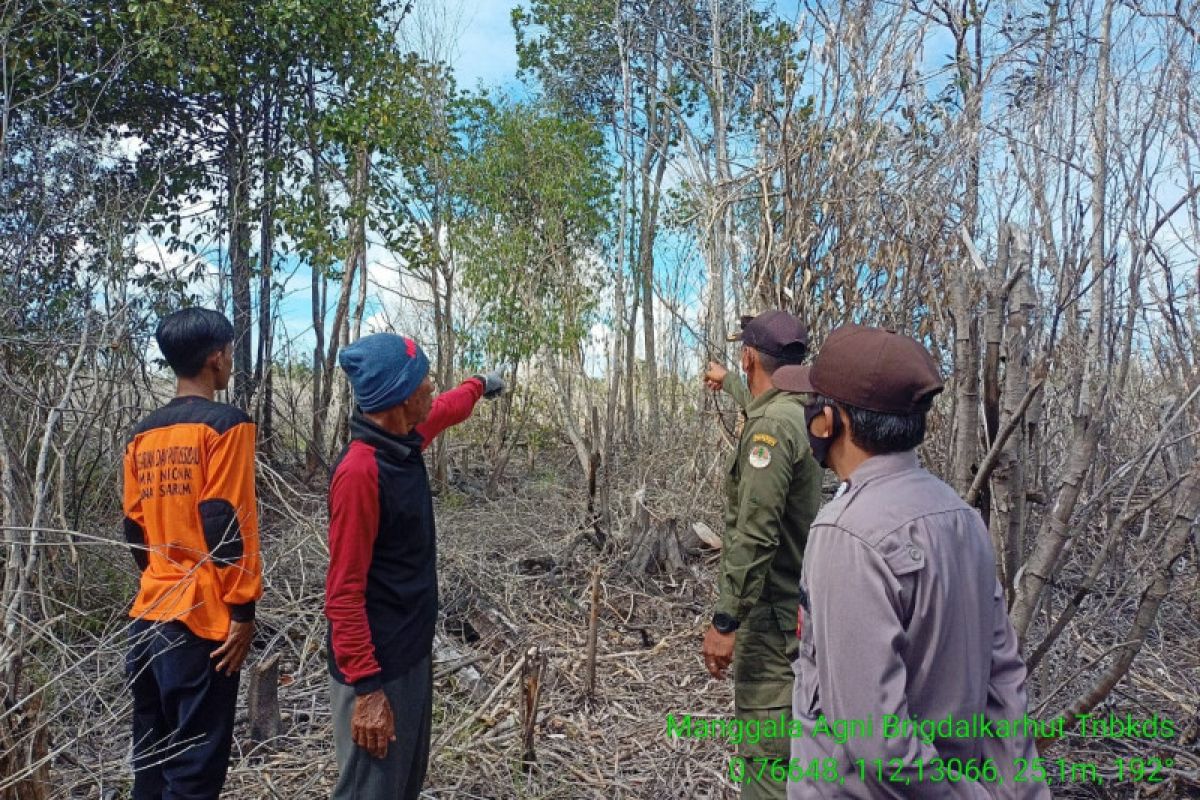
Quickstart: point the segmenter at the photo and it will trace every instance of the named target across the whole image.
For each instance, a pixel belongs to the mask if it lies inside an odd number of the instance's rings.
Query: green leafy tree
[[[545,349],[554,353],[571,352],[585,335],[595,306],[601,273],[595,266],[598,242],[607,222],[611,189],[610,177],[604,167],[603,141],[591,123],[554,106],[483,103],[467,129],[469,151],[458,172],[459,191],[466,218],[459,230],[458,245],[463,258],[463,281],[480,306],[482,324],[475,335],[478,348],[508,363],[520,362]]]

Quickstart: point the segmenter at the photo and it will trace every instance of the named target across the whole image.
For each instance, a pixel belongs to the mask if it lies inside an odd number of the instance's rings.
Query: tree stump
[[[677,518],[666,519],[663,525],[654,525],[647,509],[639,499],[640,512],[635,516],[633,540],[626,563],[626,569],[631,575],[654,574],[672,575],[680,573],[694,577],[684,555],[685,548],[681,545]]]
[[[23,709],[14,713],[11,709],[16,705],[0,693],[0,711],[8,712],[0,721],[0,775],[6,778],[22,775],[17,781],[5,789],[0,789],[0,800],[46,800],[50,797],[51,779],[49,764],[49,728],[41,716],[44,695],[39,695],[28,700]]]
[[[546,661],[545,654],[535,645],[527,650],[522,667],[522,677],[520,687],[521,696],[520,700],[521,718],[523,733],[523,754],[522,761],[527,772],[535,768],[536,761],[535,740],[538,703],[540,698],[541,680]]]
[[[262,746],[280,735],[282,725],[278,697],[280,653],[277,653],[256,665],[251,671],[247,697],[250,725],[250,736],[254,746]]]
[[[591,586],[589,622],[587,639],[586,662],[586,695],[589,701],[594,700],[595,694],[596,664],[601,574],[601,567],[596,567],[593,572]]]

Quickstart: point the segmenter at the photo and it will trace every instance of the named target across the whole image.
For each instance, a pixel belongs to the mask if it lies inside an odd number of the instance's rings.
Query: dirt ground
[[[484,498],[479,476],[461,477],[437,499],[441,604],[435,677],[434,748],[424,798],[735,798],[737,789],[727,776],[733,746],[721,739],[678,739],[667,736],[666,715],[727,718],[732,712],[731,684],[707,676],[698,652],[714,599],[715,550],[691,554],[684,572],[633,576],[623,569],[627,530],[635,513],[627,500],[614,502],[613,552],[603,554],[584,536],[587,497],[566,453],[529,460],[493,500]],[[281,735],[252,751],[247,719],[240,720],[226,798],[327,798],[336,774],[330,729],[322,606],[325,552],[321,495],[297,490],[282,474],[263,474],[267,594],[259,608],[260,634],[253,660],[279,654]],[[1200,648],[1194,639],[1161,643],[1143,657],[1104,710],[1148,716],[1154,711],[1175,719],[1183,730],[1166,750],[1131,741],[1096,740],[1069,734],[1049,758],[1098,765],[1099,785],[1080,772],[1079,781],[1054,787],[1056,798],[1200,797],[1196,784],[1167,773],[1163,783],[1116,782],[1112,766],[1115,758],[1173,757],[1176,773],[1195,772],[1199,765],[1196,708],[1184,706],[1197,682]],[[95,715],[113,720],[101,728],[81,723],[76,739],[58,753],[54,766],[57,797],[123,798],[128,790],[128,736],[118,664],[108,664],[84,687]],[[656,453],[685,465],[661,484],[643,484],[652,527],[702,521],[719,530],[718,460],[698,454]],[[544,655],[532,771],[525,770],[519,707],[520,663],[531,646]],[[586,693],[586,649],[593,570],[601,569],[595,697]],[[119,613],[105,624],[120,627]]]

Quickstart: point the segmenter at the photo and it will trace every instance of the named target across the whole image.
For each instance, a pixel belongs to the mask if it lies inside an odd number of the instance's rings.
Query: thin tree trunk
[[[356,274],[361,281],[366,279],[364,266],[365,262],[365,242],[360,234],[362,230],[355,221],[351,229],[351,245],[344,264],[344,271],[330,331],[330,341],[324,364],[320,412],[323,416],[322,423],[327,425],[329,409],[332,405],[336,362],[341,348],[349,344],[351,330],[350,307]],[[356,154],[356,163],[350,188],[352,204],[362,203],[365,211],[367,173],[362,167],[362,151]],[[340,436],[344,434],[345,429],[341,421],[347,417],[348,407],[343,403],[341,407],[342,415],[334,432]]]
[[[612,462],[614,440],[617,429],[617,408],[624,370],[625,378],[625,440],[632,440],[634,428],[634,327],[626,325],[625,308],[625,271],[629,261],[630,248],[629,237],[631,197],[634,190],[634,121],[634,80],[631,75],[629,61],[629,25],[623,21],[621,4],[613,4],[613,29],[620,61],[620,84],[622,88],[622,129],[614,138],[623,144],[621,153],[623,168],[620,172],[620,227],[617,234],[617,267],[613,288],[612,353],[608,378],[608,406],[605,418],[604,478],[601,482],[602,492],[608,485],[608,471]],[[614,114],[614,134],[618,133],[616,118]],[[633,306],[637,308],[637,294],[635,290]],[[622,347],[625,351],[624,366],[622,362]],[[630,321],[636,317],[636,311],[630,315]]]
[[[255,382],[260,390],[257,403],[259,409],[258,426],[261,453],[269,458],[271,454],[273,434],[273,391],[272,368],[273,342],[272,301],[275,206],[279,172],[264,165],[264,186],[260,223],[259,274],[258,350],[255,371]],[[262,145],[264,164],[274,157],[280,120],[279,106],[268,101],[264,110]]]
[[[343,274],[338,299],[330,329],[331,333],[329,345],[322,370],[323,380],[321,387],[318,412],[321,416],[322,429],[327,424],[329,409],[333,399],[334,369],[343,340],[348,339],[348,322],[350,302],[357,263],[357,259],[346,262]]]
[[[626,378],[625,383],[625,415],[626,437],[627,442],[632,442],[636,435],[636,381],[637,373],[636,350],[636,332],[638,312],[640,304],[641,292],[636,290],[637,283],[632,293],[633,299],[628,317],[624,324],[626,328],[625,346],[626,350],[625,355]]]
[[[444,391],[449,388],[452,382],[452,371],[453,357],[451,301],[452,277],[447,273],[442,281],[438,279],[442,272],[442,255],[439,247],[434,244],[435,254],[430,270],[431,293],[433,300],[435,339],[437,346],[436,376],[439,391]],[[447,448],[444,437],[439,436],[434,444],[434,482],[441,490],[447,486],[449,469]],[[434,230],[438,228],[435,215]]]
[[[314,334],[314,346],[312,362],[311,434],[306,449],[306,473],[311,477],[324,460],[325,432],[325,413],[323,403],[325,331],[325,274],[323,266],[311,265],[311,316]],[[325,196],[320,166],[321,154],[316,125],[315,77],[311,65],[307,71],[306,99],[308,119],[306,124],[311,172],[311,185],[316,211],[317,227],[324,225]]]
[[[646,141],[640,176],[642,183],[640,215],[641,222],[638,241],[638,274],[640,282],[645,370],[648,410],[647,427],[652,440],[658,434],[660,411],[654,301],[654,248],[657,231],[657,217],[662,181],[665,172],[670,123],[665,124],[658,107],[657,84],[658,62],[656,57],[652,57],[650,70],[651,84],[647,87],[645,111],[646,121]],[[653,164],[654,178],[650,179],[650,170]]]
[[[1003,324],[1008,298],[1008,278],[1011,263],[1009,234],[1006,229],[1001,232],[998,258],[993,271],[987,294],[987,307],[984,319],[983,402],[984,423],[987,447],[992,447],[1000,424],[1000,371]],[[991,498],[990,485],[985,482],[979,494],[977,506],[986,521],[991,517]],[[992,528],[991,532],[995,546],[998,567],[1002,567],[1003,537],[997,528]]]
[[[1053,509],[1042,524],[1034,550],[1023,572],[1013,606],[1013,625],[1020,639],[1024,641],[1045,587],[1057,571],[1059,559],[1071,535],[1069,523],[1098,448],[1109,385],[1099,374],[1103,368],[1104,322],[1107,310],[1104,301],[1105,240],[1104,211],[1105,202],[1108,92],[1110,79],[1109,40],[1114,0],[1106,0],[1100,35],[1096,102],[1093,114],[1092,236],[1090,254],[1094,281],[1084,366],[1069,453]]]
[[[951,277],[951,306],[955,331],[954,354],[955,376],[955,435],[953,453],[953,486],[960,494],[965,495],[972,483],[978,456],[979,434],[979,377],[977,355],[978,325],[966,274]],[[967,264],[962,269],[971,269]]]
[[[227,118],[229,128],[225,143],[227,191],[228,195],[227,222],[234,338],[233,403],[242,409],[249,410],[254,389],[252,345],[252,307],[249,211],[250,190],[249,181],[248,153],[237,106],[232,103]]]
[[[628,263],[631,207],[633,152],[632,107],[632,80],[627,36],[628,26],[622,19],[621,4],[617,3],[614,7],[613,27],[620,63],[622,83],[621,128],[618,124],[616,112],[613,118],[614,140],[620,142],[622,165],[621,175],[619,223],[614,274],[612,331],[602,464],[601,493],[605,494],[608,490],[618,422],[618,412],[624,371],[631,368],[628,360],[623,361],[623,349],[634,334],[632,329],[626,327],[625,296],[625,275]],[[631,384],[626,376],[625,386],[627,413],[631,405]],[[631,419],[627,414],[626,425],[631,427]]]
[[[1003,541],[1002,578],[1007,600],[1011,604],[1015,591],[1014,579],[1024,556],[1024,531],[1026,512],[1026,462],[1028,443],[1025,434],[1028,429],[1027,422],[1022,422],[1019,429],[1002,448],[993,479],[993,515],[992,529]],[[1006,329],[1004,383],[1000,423],[1007,424],[1012,418],[1029,387],[1030,371],[1028,333],[1029,317],[1037,301],[1029,275],[1030,263],[1027,241],[1022,233],[1010,230],[1011,263],[1020,273],[1009,300],[1009,311]]]
[[[730,246],[734,233],[732,207],[726,196],[733,182],[730,168],[725,117],[725,68],[723,62],[721,1],[709,0],[711,23],[710,57],[711,83],[709,102],[714,136],[716,187],[712,197],[716,207],[710,241],[708,324],[707,334],[709,357],[723,364],[726,356],[726,331],[725,288],[728,261],[732,260]],[[763,228],[769,228],[768,222],[764,217]]]

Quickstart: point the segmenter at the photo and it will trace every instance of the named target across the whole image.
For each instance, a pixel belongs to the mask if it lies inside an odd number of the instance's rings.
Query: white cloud
[[[427,60],[449,64],[460,87],[468,89],[496,86],[505,87],[515,82],[517,65],[515,34],[511,22],[511,13],[517,3],[494,0],[478,3],[450,0],[437,3],[417,4],[407,18],[400,32],[401,41]]]

